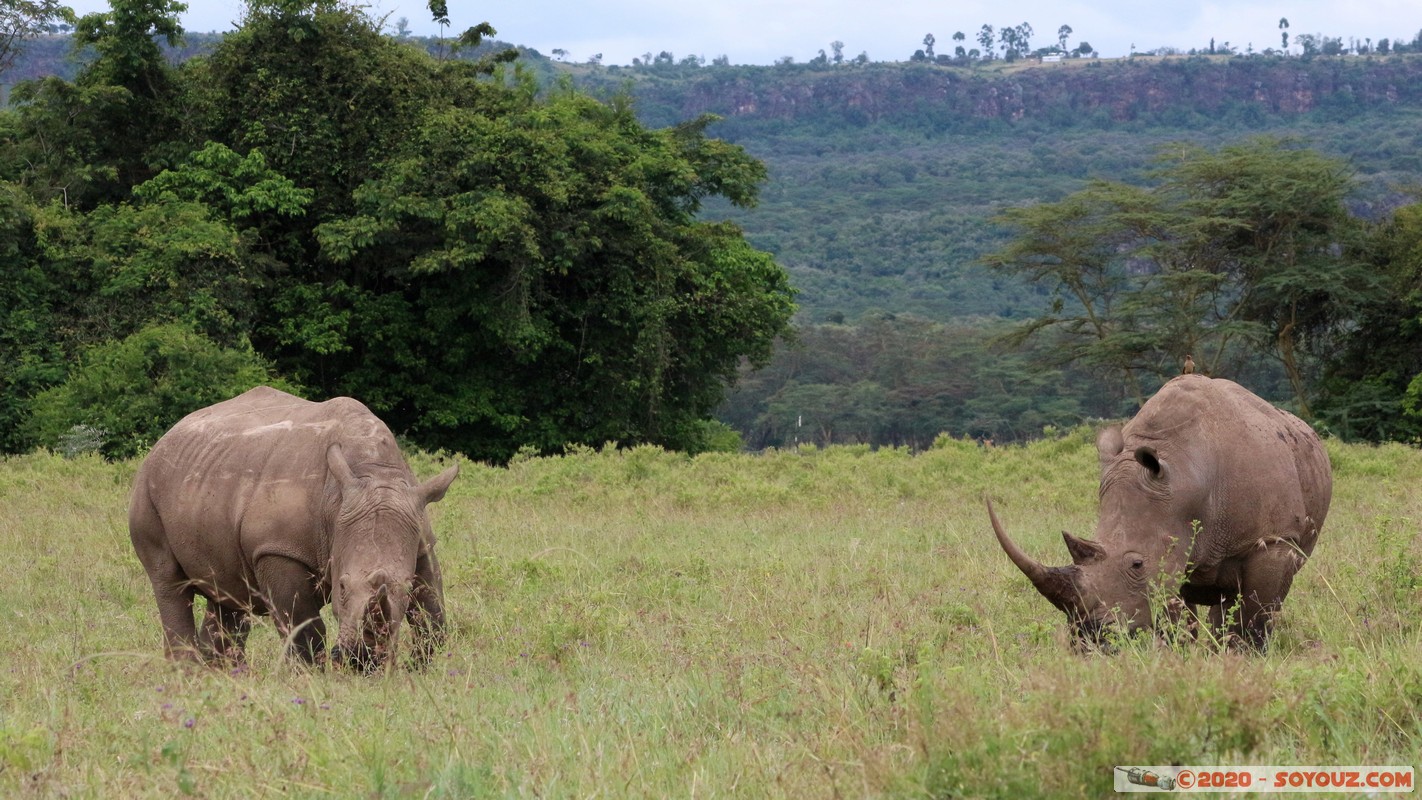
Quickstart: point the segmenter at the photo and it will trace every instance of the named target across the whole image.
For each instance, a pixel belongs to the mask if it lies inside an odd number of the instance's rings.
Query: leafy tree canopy
[[[1353,181],[1343,164],[1283,140],[1265,137],[1211,151],[1192,145],[1167,146],[1151,189],[1099,182],[1058,202],[1007,210],[998,219],[1017,232],[1015,239],[985,259],[989,266],[1047,287],[1056,298],[1047,312],[1018,330],[1017,340],[1049,328],[1063,331],[1058,358],[1063,363],[1081,360],[1114,375],[1140,399],[1161,380],[1175,374],[1188,353],[1213,374],[1235,373],[1251,351],[1276,356],[1290,380],[1299,409],[1308,416],[1308,356],[1326,355],[1358,308],[1372,301],[1381,289],[1371,270],[1354,255],[1359,226],[1344,206]]]
[[[33,438],[44,446],[60,447],[66,437],[86,431],[97,439],[104,456],[122,458],[140,454],[180,418],[198,408],[230,398],[257,385],[267,384],[298,393],[299,389],[277,378],[263,359],[249,349],[225,348],[180,325],[171,324],[150,326],[122,340],[98,345],[83,352],[79,365],[63,383],[37,395],[28,424]]]
[[[599,102],[565,84],[544,93],[504,52],[476,61],[445,61],[385,35],[360,7],[338,0],[263,0],[251,4],[242,26],[205,55],[173,68],[163,59],[154,38],[176,39],[182,4],[166,0],[115,0],[111,11],[78,20],[76,40],[99,53],[73,83],[54,78],[17,89],[20,106],[0,123],[0,171],[14,194],[0,232],[17,256],[15,289],[22,311],[1,319],[0,337],[25,343],[18,367],[34,401],[0,409],[10,420],[30,414],[28,433],[4,441],[6,448],[53,439],[78,423],[108,430],[109,454],[131,453],[196,404],[283,374],[316,396],[355,395],[419,443],[500,461],[529,446],[551,452],[571,443],[654,443],[695,451],[725,433],[706,423],[743,359],[762,363],[794,310],[787,275],[767,254],[751,248],[733,223],[701,221],[699,211],[710,197],[744,207],[755,203],[766,169],[741,149],[707,137],[708,118],[657,131],[639,123],[626,96]],[[496,32],[485,22],[460,37],[470,47]]]

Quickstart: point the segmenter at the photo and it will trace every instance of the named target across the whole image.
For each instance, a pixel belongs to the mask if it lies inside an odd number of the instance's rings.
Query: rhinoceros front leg
[[[1249,646],[1261,651],[1266,649],[1276,618],[1291,587],[1293,578],[1307,558],[1290,540],[1276,539],[1271,541],[1261,540],[1257,548],[1245,562],[1240,589],[1240,608],[1238,633]]]
[[[287,641],[290,652],[308,663],[325,662],[325,627],[320,615],[323,602],[317,590],[316,582],[309,568],[303,563],[278,555],[263,555],[255,564],[258,587],[280,635]]]
[[[205,658],[212,661],[226,661],[239,664],[243,662],[245,657],[244,651],[246,639],[251,628],[251,618],[248,613],[218,605],[209,598],[202,627],[198,631],[197,640],[200,651]]]
[[[419,558],[413,583],[411,601],[406,617],[410,632],[411,650],[415,663],[422,665],[427,663],[444,640],[446,624],[442,596],[442,578],[438,564],[432,553]]]

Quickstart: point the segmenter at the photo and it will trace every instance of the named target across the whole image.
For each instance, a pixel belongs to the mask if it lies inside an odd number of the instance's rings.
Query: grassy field
[[[153,598],[126,536],[126,495],[137,465],[39,454],[0,461],[0,796],[141,797],[746,797],[1095,797],[1111,795],[1113,765],[1189,764],[1418,765],[1422,731],[1422,451],[1330,444],[1336,482],[1333,508],[1313,559],[1295,583],[1272,651],[1261,657],[1136,641],[1114,656],[1076,655],[1066,643],[1063,619],[1019,575],[993,540],[981,499],[989,491],[1019,544],[1050,563],[1066,562],[1059,529],[1090,535],[1095,519],[1095,453],[1085,430],[1025,447],[986,449],[950,440],[923,454],[853,447],[689,458],[648,448],[516,461],[507,469],[468,464],[444,502],[432,507],[454,633],[432,667],[370,675],[307,671],[284,661],[269,623],[253,632],[248,669],[232,672],[166,664]],[[419,455],[411,463],[422,478],[440,469],[435,457]]]

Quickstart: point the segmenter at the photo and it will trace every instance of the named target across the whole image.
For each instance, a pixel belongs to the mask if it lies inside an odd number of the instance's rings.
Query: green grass
[[[995,545],[981,499],[990,491],[1007,526],[1027,550],[1052,563],[1067,560],[1057,531],[1092,532],[1096,461],[1089,431],[1058,439],[988,450],[950,440],[924,454],[853,447],[691,458],[647,448],[515,461],[507,470],[468,463],[445,501],[432,508],[454,633],[430,669],[362,675],[307,671],[283,661],[273,627],[261,623],[252,635],[248,669],[237,673],[167,664],[149,586],[126,538],[126,499],[136,465],[38,454],[0,461],[0,796],[247,797],[286,793],[302,797],[1049,797],[1109,795],[1116,764],[1415,764],[1422,746],[1422,451],[1330,445],[1337,480],[1333,508],[1314,558],[1295,583],[1271,653],[1259,657],[1134,641],[1114,657],[1074,655],[1060,614],[1040,599]],[[438,471],[433,456],[417,455],[412,464],[422,478]]]

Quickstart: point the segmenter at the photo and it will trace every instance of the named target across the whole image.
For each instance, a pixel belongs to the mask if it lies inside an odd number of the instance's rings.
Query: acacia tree
[[[1356,258],[1353,246],[1360,229],[1344,203],[1353,186],[1353,175],[1344,163],[1285,139],[1263,137],[1210,152],[1194,146],[1176,149],[1163,170],[1167,189],[1177,195],[1186,218],[1182,239],[1196,254],[1210,254],[1212,271],[1226,276],[1237,288],[1234,313],[1240,318],[1263,326],[1271,338],[1269,348],[1286,370],[1302,415],[1309,416],[1309,378],[1305,375],[1304,350],[1322,351],[1358,307],[1369,302],[1379,289],[1376,273]]]
[[[1353,180],[1345,165],[1283,139],[1261,138],[1211,151],[1192,145],[1172,145],[1156,173],[1158,184],[1148,190],[1098,183],[1059,202],[1005,212],[999,219],[1018,231],[1017,239],[985,260],[991,266],[1042,285],[1058,297],[1049,312],[1022,329],[1019,339],[1052,327],[1069,333],[1058,352],[1062,362],[1082,360],[1115,370],[1129,389],[1139,394],[1143,371],[1163,378],[1176,373],[1185,352],[1202,358],[1207,372],[1226,372],[1240,345],[1277,358],[1289,380],[1300,413],[1309,416],[1310,373],[1359,309],[1381,290],[1373,272],[1353,256],[1358,226],[1343,206]],[[1064,313],[1069,298],[1078,311]]]
[[[1050,293],[1048,311],[1009,334],[1007,342],[1020,345],[1035,335],[1051,332],[1054,346],[1049,355],[1056,366],[1079,362],[1092,369],[1113,376],[1126,394],[1140,403],[1148,390],[1142,374],[1160,372],[1159,353],[1170,348],[1152,332],[1150,310],[1161,304],[1149,272],[1140,268],[1169,238],[1170,219],[1151,191],[1099,180],[1059,202],[1007,209],[996,220],[1017,232],[1008,245],[983,259],[989,267],[1011,274]],[[1198,329],[1191,332],[1191,340],[1205,338]]]

